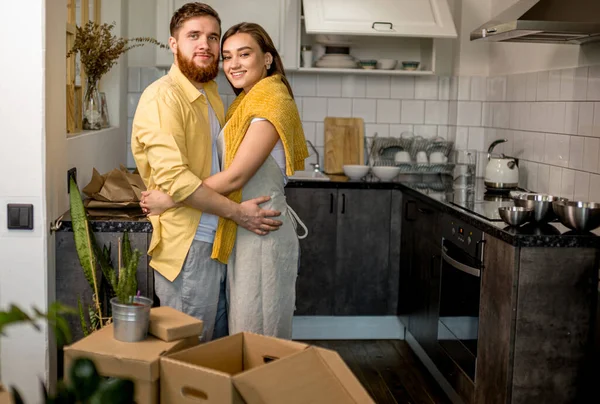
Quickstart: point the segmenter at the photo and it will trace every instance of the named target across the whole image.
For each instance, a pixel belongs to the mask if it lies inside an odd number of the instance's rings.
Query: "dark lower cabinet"
[[[392,198],[393,190],[367,189],[331,189],[302,187],[286,189],[288,203],[298,214],[309,230],[308,237],[300,241],[301,251],[300,269],[297,284],[296,315],[396,315],[398,288],[398,261],[400,240],[398,231],[391,231],[392,223],[401,224],[398,219],[392,220],[394,210],[400,210],[401,198],[399,192]],[[396,201],[398,205],[394,207],[392,201]]]
[[[297,281],[296,310],[295,315],[332,315],[334,310],[335,276],[336,270],[335,261],[337,210],[337,189],[301,188],[287,188],[286,193],[288,203],[308,228],[308,236],[300,241],[301,254],[299,275]]]

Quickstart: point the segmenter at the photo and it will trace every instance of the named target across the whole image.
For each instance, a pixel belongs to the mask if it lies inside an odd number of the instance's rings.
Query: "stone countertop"
[[[520,227],[509,226],[501,221],[489,220],[458,206],[454,203],[460,196],[459,190],[453,189],[448,180],[436,175],[428,176],[407,176],[393,182],[381,182],[377,180],[353,181],[343,176],[331,176],[332,181],[289,181],[287,188],[369,189],[397,189],[411,196],[424,200],[442,212],[457,218],[487,233],[512,245],[522,247],[600,247],[600,228],[588,233],[579,233],[571,230],[557,221],[542,225],[526,224]],[[124,217],[95,216],[90,219],[93,232],[121,232],[125,231],[151,233],[153,228],[147,218],[138,216],[135,210],[122,211]],[[489,211],[497,211],[497,206],[506,206],[513,203],[505,198],[502,202],[486,199],[483,181],[478,180],[470,204],[478,203]],[[63,217],[59,231],[72,231],[70,216],[68,211]],[[126,217],[128,212],[131,217]]]

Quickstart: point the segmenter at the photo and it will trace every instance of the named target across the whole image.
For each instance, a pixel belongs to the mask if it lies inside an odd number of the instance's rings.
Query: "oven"
[[[480,283],[483,266],[484,235],[482,231],[452,217],[444,216],[442,223],[442,250],[438,330],[437,342],[441,353],[450,365],[451,370],[446,373],[450,383],[464,386],[464,382],[474,385],[476,374],[477,346],[479,317]]]

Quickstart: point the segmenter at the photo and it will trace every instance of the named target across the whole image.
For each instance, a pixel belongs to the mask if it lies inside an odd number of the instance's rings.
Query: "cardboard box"
[[[10,392],[0,383],[0,404],[12,404],[13,402]]]
[[[336,352],[310,346],[300,343],[248,333],[241,333],[161,357],[161,376],[160,381],[161,403],[195,403],[199,400],[207,404],[214,403],[246,403],[250,404],[267,403],[284,403],[288,404],[301,403],[375,403]]]
[[[203,322],[195,318],[177,310],[167,306],[151,308],[150,317],[149,333],[154,336],[164,341],[168,342],[193,336],[201,336],[203,329]]]
[[[195,336],[170,342],[163,341],[152,336],[148,336],[146,340],[133,343],[123,342],[113,339],[113,325],[108,325],[71,345],[64,348],[64,362],[65,370],[64,374],[68,377],[70,365],[77,357],[86,357],[94,361],[99,373],[104,376],[128,378],[133,379],[135,386],[135,399],[138,404],[152,403],[151,404],[159,403],[159,395],[160,357],[166,354],[176,352],[199,344],[199,337]]]

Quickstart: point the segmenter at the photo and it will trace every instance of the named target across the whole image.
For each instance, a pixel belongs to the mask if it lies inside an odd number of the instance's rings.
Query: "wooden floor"
[[[378,404],[396,403],[401,404],[407,403],[418,404],[445,404],[450,402],[444,393],[404,340],[330,340],[326,341],[315,340],[313,341],[301,341],[314,345],[337,351],[374,400]]]

